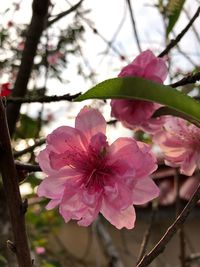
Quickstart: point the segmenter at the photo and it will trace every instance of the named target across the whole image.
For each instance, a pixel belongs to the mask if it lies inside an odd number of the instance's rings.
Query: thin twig
[[[6,195],[8,207],[9,209],[12,228],[14,239],[13,245],[18,261],[19,267],[32,267],[32,262],[30,254],[26,232],[25,221],[25,211],[27,207],[27,202],[22,202],[22,201],[19,189],[17,177],[17,173],[13,157],[12,152],[9,133],[8,127],[6,119],[5,110],[1,98],[0,99],[0,128],[1,132],[0,137],[0,170],[2,175],[3,185]]]
[[[83,0],[80,0],[79,2],[67,10],[62,12],[59,14],[53,19],[49,21],[48,22],[46,26],[46,28],[50,26],[64,17],[68,15],[74,11],[76,11],[78,7],[82,4]]]
[[[199,33],[196,29],[195,25],[194,24],[191,26],[193,31],[195,35],[197,40],[198,40],[198,41],[200,45],[200,37]],[[189,21],[191,20],[191,18],[189,13],[184,7],[183,10],[185,14]]]
[[[164,251],[166,246],[171,239],[176,233],[178,230],[183,224],[185,222],[191,211],[195,206],[198,201],[199,201],[200,197],[200,183],[197,189],[193,195],[190,200],[181,213],[171,226],[170,226],[166,232],[160,240],[150,252],[144,256],[142,260],[140,262],[136,267],[145,267],[149,265],[158,255]]]
[[[169,85],[174,88],[185,85],[190,84],[197,83],[195,82],[200,81],[200,72],[197,72],[197,73],[189,75],[186,77],[185,77],[182,79],[172,84]]]
[[[47,103],[61,101],[71,101],[80,95],[80,93],[76,93],[78,94],[72,95],[67,94],[59,96],[55,95],[51,96],[47,96],[29,97],[24,98],[22,97],[11,97],[7,99],[7,102],[10,103],[15,103],[19,104],[26,103]]]
[[[87,25],[92,31],[92,32],[100,37],[113,51],[114,52],[122,59],[127,62],[129,62],[127,58],[126,59],[125,55],[122,55],[118,49],[118,48],[113,45],[112,42],[108,41],[97,29],[98,28],[93,27],[89,21],[83,17],[81,13],[79,12],[77,12],[77,14]],[[71,6],[70,1],[67,1]]]
[[[107,255],[109,256],[110,260],[111,261],[109,266],[116,267],[124,267],[124,265],[121,259],[119,254],[116,249],[116,248],[113,243],[111,237],[108,232],[103,225],[100,220],[98,217],[95,223],[96,228],[97,232],[98,235],[100,239],[104,245],[104,248]]]
[[[17,161],[15,161],[15,165],[17,170],[21,170],[29,172],[40,172],[42,171],[39,165],[35,165],[22,163]]]
[[[21,156],[27,153],[32,152],[35,148],[44,144],[46,140],[45,139],[41,139],[41,140],[35,142],[35,144],[26,148],[23,150],[14,152],[14,158],[20,157]]]
[[[192,254],[186,258],[186,263],[189,263],[195,261],[200,260],[200,253],[196,253]]]
[[[176,46],[177,42],[178,44],[182,38],[186,33],[192,25],[199,15],[200,13],[200,8],[199,6],[196,12],[192,18],[186,26],[181,32],[182,33],[178,34],[176,38],[172,40],[171,41],[168,45],[158,56],[158,57],[162,57],[167,54],[168,54],[168,53],[172,48]]]
[[[152,202],[152,211],[151,215],[150,222],[147,229],[145,233],[141,244],[138,258],[137,262],[139,263],[144,255],[146,251],[149,240],[152,232],[153,224],[154,224],[157,212],[157,206],[155,207]]]
[[[23,103],[48,103],[62,101],[72,101],[82,93],[76,93],[78,94],[71,95],[67,94],[59,96],[55,95],[51,96],[47,96],[31,97],[27,98],[29,97],[24,98],[22,97],[9,97],[7,100],[8,103],[22,104]],[[185,85],[195,83],[200,80],[200,72],[196,72],[198,73],[192,75],[192,74],[187,76],[180,80],[174,83],[169,85],[170,86],[174,88]],[[107,124],[114,124],[118,121],[114,120],[112,120]]]
[[[133,30],[135,37],[138,49],[141,54],[142,51],[140,43],[138,34],[136,26],[136,23],[134,17],[132,8],[131,3],[131,1],[129,0],[127,0],[127,2],[130,14],[132,24]]]
[[[180,257],[179,255],[181,266],[182,267],[186,267],[186,261],[185,263],[186,253],[185,242],[184,225],[182,225],[179,230],[178,233],[179,237],[180,253]],[[182,209],[181,205],[180,192],[180,177],[178,169],[176,169],[175,172],[174,178],[176,193],[176,219],[180,213]]]

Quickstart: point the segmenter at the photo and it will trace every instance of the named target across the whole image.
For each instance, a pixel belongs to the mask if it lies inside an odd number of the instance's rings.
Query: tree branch
[[[132,1],[128,0],[127,1],[128,6],[131,19],[133,30],[135,37],[138,49],[141,54],[142,51],[140,43],[138,34],[135,21],[132,8],[131,3],[131,2]]]
[[[67,94],[59,96],[55,95],[51,96],[47,96],[29,97],[24,98],[22,97],[9,97],[7,100],[8,103],[22,104],[23,103],[47,103],[61,101],[71,101],[80,95],[82,93],[78,93],[74,95],[71,95]]]
[[[200,72],[196,72],[198,73],[191,75],[193,74],[186,76],[188,77],[185,77],[182,79],[181,80],[169,85],[170,86],[174,88],[185,85],[194,83],[200,80]]]
[[[25,97],[9,97],[7,100],[8,103],[11,103],[17,105],[17,104],[28,103],[47,103],[61,101],[67,100],[65,101],[71,101],[73,100],[80,95],[82,94],[80,93],[76,93],[78,94],[71,95],[67,94],[59,96],[55,95],[51,96],[47,96],[31,97],[23,98]],[[194,83],[200,80],[200,72],[195,73],[197,74],[190,75],[181,79],[181,80],[169,85],[170,86],[174,88],[185,85]],[[115,120],[111,120],[113,121],[109,121],[108,124],[114,124],[118,121]]]
[[[172,48],[176,46],[178,42],[179,42],[189,29],[197,18],[199,16],[200,12],[200,8],[199,6],[196,12],[192,18],[183,30],[182,30],[180,34],[178,34],[176,38],[172,40],[171,41],[168,45],[164,50],[164,51],[159,54],[158,57],[162,57],[167,54],[168,54],[168,53]]]
[[[166,232],[160,240],[152,250],[147,254],[146,254],[136,267],[145,267],[149,265],[159,254],[163,252],[166,246],[171,239],[176,233],[178,230],[183,224],[185,222],[191,211],[195,206],[198,201],[199,201],[200,197],[200,183],[196,191],[190,200],[181,213],[171,226],[170,226]]]
[[[152,233],[153,225],[155,221],[156,215],[158,210],[157,203],[155,207],[154,203],[153,202],[152,205],[152,211],[150,220],[147,230],[146,230],[141,244],[138,258],[137,262],[139,263],[143,257],[147,249],[147,247],[150,237]]]
[[[50,26],[59,20],[66,16],[74,11],[82,4],[83,0],[80,0],[77,4],[73,6],[69,9],[63,12],[62,12],[59,14],[53,19],[49,21],[48,22],[46,26],[46,28]]]
[[[105,253],[109,256],[110,260],[109,266],[116,267],[124,267],[124,265],[117,250],[112,241],[111,237],[107,231],[106,230],[102,223],[101,224],[100,218],[97,218],[96,222],[95,223],[96,228],[97,232],[98,235],[103,244],[105,249]]]
[[[34,0],[32,5],[33,11],[31,22],[28,28],[26,37],[25,46],[22,54],[22,58],[17,77],[12,92],[12,97],[25,97],[27,90],[27,86],[30,76],[33,65],[34,58],[36,54],[38,44],[46,22],[49,4],[51,0]],[[10,103],[7,108],[7,112],[8,124],[11,136],[13,135],[20,111],[21,103],[15,104]]]
[[[21,170],[29,172],[42,172],[42,171],[39,165],[35,165],[22,163],[17,161],[15,161],[15,165],[17,170]]]
[[[6,195],[8,207],[9,209],[12,228],[14,239],[13,245],[18,261],[19,267],[32,267],[32,263],[30,254],[28,244],[25,226],[25,220],[24,216],[25,210],[25,201],[23,204],[21,197],[19,189],[17,177],[17,173],[12,153],[8,128],[6,119],[5,110],[4,106],[0,97],[0,128],[1,132],[0,137],[0,169],[2,176],[3,184]]]
[[[21,156],[27,153],[32,152],[35,148],[44,144],[46,140],[45,139],[41,139],[41,140],[35,142],[35,144],[26,148],[23,150],[14,152],[14,158],[20,157]]]

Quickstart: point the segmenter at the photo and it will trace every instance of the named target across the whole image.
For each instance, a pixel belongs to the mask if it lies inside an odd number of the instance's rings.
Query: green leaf
[[[180,15],[182,9],[185,2],[185,0],[169,0],[167,8],[167,10],[169,14],[168,18],[167,33],[166,31],[167,37],[169,34],[173,29]]]
[[[169,115],[179,117],[188,121],[189,121],[194,124],[198,127],[200,128],[200,122],[197,122],[197,121],[193,119],[189,116],[178,111],[165,106],[166,107],[162,107],[155,111],[152,117],[158,117],[166,115]]]
[[[124,78],[118,78],[110,79],[98,84],[92,88],[82,95],[76,98],[75,101],[82,101],[88,99],[134,99],[145,100],[149,101],[156,102],[169,107],[188,116],[192,120],[200,122],[200,105],[197,101],[192,98],[169,86],[163,85],[147,80],[137,77],[126,77]]]

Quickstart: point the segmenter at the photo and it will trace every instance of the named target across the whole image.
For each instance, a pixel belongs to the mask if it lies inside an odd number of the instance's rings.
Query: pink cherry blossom
[[[175,167],[180,167],[180,173],[190,176],[194,173],[196,167],[200,167],[200,129],[194,125],[182,119],[174,117],[168,117],[164,125],[162,130],[156,133],[154,137],[154,142],[159,145],[163,152],[165,157],[165,163],[170,166]]]
[[[50,54],[47,56],[47,60],[50,65],[54,65],[57,64],[59,59],[64,57],[64,54],[62,52],[58,51],[54,52],[56,53]]]
[[[137,100],[132,100],[122,99],[120,100],[111,100],[111,115],[117,118],[126,127],[132,129],[142,129],[148,132],[154,132],[159,129],[163,122],[163,118],[151,118],[152,114],[160,107],[160,105],[152,102]],[[122,69],[118,76],[121,77],[126,77],[130,76],[137,77],[142,77],[148,80],[151,80],[158,83],[163,83],[166,78],[167,74],[167,67],[164,59],[156,57],[150,50],[146,50],[139,55],[133,62]]]
[[[39,247],[35,247],[35,251],[38,255],[42,255],[45,254],[46,250],[44,247],[38,246]]]
[[[137,205],[146,203],[159,195],[159,190],[151,178],[147,177],[157,168],[155,157],[151,154],[149,146],[140,142],[136,142],[133,138],[119,138],[109,146],[106,137],[106,122],[102,115],[96,110],[85,106],[80,112],[76,118],[75,127],[62,126],[53,131],[47,138],[47,145],[45,149],[39,153],[38,159],[40,166],[47,176],[38,187],[38,195],[51,199],[46,209],[51,209],[58,205],[60,213],[66,222],[72,219],[77,220],[79,225],[86,226],[90,225],[95,219],[99,212],[109,221],[119,229],[123,227],[130,229],[134,227],[135,219],[136,216],[133,204]]]

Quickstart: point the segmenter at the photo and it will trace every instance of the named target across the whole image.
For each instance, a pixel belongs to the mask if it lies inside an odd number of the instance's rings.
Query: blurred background
[[[39,42],[30,78],[27,87],[25,99],[40,99],[34,103],[23,103],[20,110],[20,116],[12,136],[12,142],[15,158],[21,162],[26,163],[37,164],[36,156],[44,146],[44,138],[55,128],[62,125],[74,125],[74,119],[81,107],[88,104],[99,109],[104,115],[108,123],[109,141],[113,141],[120,136],[132,136],[147,143],[151,144],[151,136],[141,131],[134,133],[130,130],[126,129],[118,122],[114,122],[110,115],[110,108],[109,101],[86,101],[82,103],[74,103],[70,101],[65,101],[41,103],[43,97],[56,95],[61,96],[68,94],[73,95],[83,92],[101,81],[117,76],[123,66],[127,65],[142,51],[149,49],[157,55],[162,52],[169,42],[177,36],[192,18],[200,4],[199,0],[154,0],[142,0],[138,1],[120,0],[99,1],[85,0],[80,1],[52,0],[48,15],[48,20]],[[132,266],[138,261],[142,243],[145,233],[149,234],[148,250],[153,247],[176,216],[175,207],[175,202],[177,191],[175,185],[176,171],[164,165],[158,148],[154,147],[155,152],[159,158],[159,168],[153,177],[161,189],[160,199],[146,206],[137,208],[138,219],[134,230],[118,230],[113,227],[100,216],[96,222],[90,227],[84,228],[77,226],[75,222],[65,224],[57,210],[46,211],[45,206],[48,201],[37,197],[36,193],[37,187],[44,175],[39,172],[26,172],[21,175],[20,189],[23,196],[28,198],[29,208],[26,217],[29,240],[33,257],[36,258],[35,266],[48,267],[87,266],[104,266],[127,267]],[[32,14],[32,1],[28,0],[14,1],[0,1],[0,85],[2,90],[8,90],[8,103],[14,88],[24,49],[27,30]],[[177,45],[165,57],[169,70],[169,74],[165,83],[168,84],[176,81],[191,73],[199,72],[200,60],[200,20],[198,17],[189,30]],[[200,210],[198,205],[191,215],[185,227],[186,266],[200,266],[200,244],[198,239]],[[15,258],[6,248],[5,241],[10,238],[11,234],[5,199],[0,179],[0,267],[16,267]],[[151,266],[181,266],[179,258],[179,241],[177,236],[170,243],[166,250]],[[200,178],[194,176],[189,182],[186,176],[182,176],[180,187],[181,206],[188,200]],[[192,96],[199,97],[199,84],[194,85],[186,85],[179,89]],[[26,151],[25,149],[34,145],[34,149]],[[195,260],[190,256],[195,254]]]

